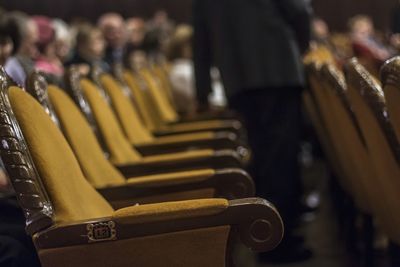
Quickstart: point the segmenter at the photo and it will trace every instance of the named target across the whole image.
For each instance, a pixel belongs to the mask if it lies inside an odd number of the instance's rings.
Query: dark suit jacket
[[[210,66],[215,65],[220,69],[225,88],[228,96],[232,96],[241,91],[255,88],[301,86],[304,82],[301,59],[301,54],[308,46],[310,35],[310,17],[311,9],[305,0],[195,0],[193,14],[195,32],[194,37],[194,53],[196,84],[199,101],[204,104],[208,94],[211,90],[211,85],[209,72]]]

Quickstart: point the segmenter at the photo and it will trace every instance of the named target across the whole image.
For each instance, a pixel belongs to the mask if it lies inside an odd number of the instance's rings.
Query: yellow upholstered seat
[[[141,71],[140,74],[146,82],[148,86],[149,94],[153,99],[156,106],[155,107],[156,111],[164,123],[168,123],[175,122],[179,120],[179,116],[168,101],[167,97],[162,93],[163,89],[160,83],[155,79],[150,71],[146,69]]]
[[[113,112],[104,99],[94,84],[90,81],[86,79],[81,79],[81,85],[82,89],[91,107],[100,130],[105,140],[105,142],[111,155],[111,161],[117,165],[123,165],[144,162],[167,162],[172,160],[192,160],[204,158],[214,155],[214,151],[210,149],[205,149],[201,150],[176,153],[170,153],[164,156],[151,156],[143,158],[133,147],[125,136],[121,127],[118,123],[117,119]]]
[[[111,99],[113,104],[113,107],[123,129],[131,144],[136,144],[149,143],[153,142],[155,138],[153,137],[151,133],[143,124],[140,117],[132,103],[129,98],[124,95],[117,82],[110,74],[105,74],[100,77],[102,84],[103,82],[104,87]]]
[[[89,125],[83,115],[68,96],[60,89],[55,86],[49,86],[48,90],[49,98],[60,121],[63,131],[75,154],[86,177],[93,186],[97,188],[103,188],[111,186],[120,186],[125,184],[145,187],[154,186],[170,185],[194,183],[206,180],[215,175],[215,170],[207,169],[181,172],[177,172],[145,176],[140,176],[126,180],[124,176],[106,159],[96,138]],[[157,162],[157,157],[152,160]],[[207,195],[208,198],[214,195]],[[151,161],[151,158],[147,160]]]
[[[80,167],[70,147],[60,131],[38,103],[30,96],[17,87],[9,88],[9,97],[15,115],[20,125],[39,174],[42,178],[47,191],[55,209],[55,219],[57,223],[69,223],[75,221],[85,220],[110,216],[113,214],[113,209],[89,183],[82,174]]]
[[[149,70],[142,70],[137,77],[127,71],[124,72],[124,77],[132,92],[132,93],[137,101],[140,111],[144,116],[147,126],[151,132],[166,131],[182,133],[204,131],[216,131],[221,130],[236,131],[241,127],[240,122],[232,120],[209,120],[189,122],[179,122],[179,116],[170,103],[167,98],[167,96],[162,93],[162,89],[152,75]],[[143,89],[145,86],[146,90]]]
[[[81,85],[91,107],[95,118],[98,123],[99,130],[101,131],[110,154],[110,160],[116,164],[124,164],[140,162],[142,157],[137,151],[135,151],[125,136],[115,116],[103,99],[101,95],[93,83],[86,79],[81,79]]]
[[[143,118],[147,128],[152,132],[161,127],[162,123],[160,119],[148,108],[154,104],[150,101],[150,97],[146,93],[146,92],[142,90],[140,84],[136,78],[131,72],[126,70],[123,74],[125,80],[131,91],[137,105],[139,111]]]
[[[104,74],[100,77],[105,89],[112,100],[114,109],[116,114],[125,133],[131,144],[136,145],[140,144],[155,143],[164,144],[174,142],[185,142],[206,139],[210,139],[214,138],[214,132],[206,132],[186,134],[179,134],[168,136],[155,138],[149,130],[144,126],[138,113],[130,99],[124,95],[117,81],[109,74]]]
[[[223,199],[209,199],[161,203],[149,205],[138,205],[115,211],[111,206],[87,181],[72,150],[60,130],[38,102],[21,88],[10,86],[11,82],[4,71],[0,70],[0,111],[2,119],[0,123],[2,140],[0,148],[2,159],[16,192],[16,196],[27,219],[28,233],[32,236],[42,267],[74,267],[78,266],[93,267],[120,266],[163,266],[170,267],[182,265],[196,267],[209,266],[222,267],[227,265],[230,258],[229,248],[239,235],[246,246],[259,251],[268,251],[277,246],[282,238],[283,224],[277,211],[271,204],[262,199],[250,199],[230,201]]]
[[[181,202],[175,202],[137,207],[132,207],[115,212],[113,209],[87,181],[84,176],[71,148],[60,131],[38,103],[30,96],[19,88],[15,87],[9,89],[9,97],[15,115],[26,139],[30,152],[50,198],[55,207],[56,221],[62,223],[113,216],[117,218],[126,217],[130,220],[148,220],[149,214],[160,213],[160,220],[167,220],[178,217],[180,212],[185,216],[202,216],[215,214],[223,211],[229,205],[226,199],[210,199]],[[202,175],[203,179],[213,172],[197,172]],[[151,180],[163,180],[158,176],[152,176]],[[134,178],[130,183],[135,184]]]

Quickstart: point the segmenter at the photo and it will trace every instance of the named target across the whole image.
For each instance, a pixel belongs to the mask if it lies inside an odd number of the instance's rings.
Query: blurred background
[[[173,20],[177,22],[189,22],[191,15],[191,0],[130,0],[60,0],[56,1],[52,0],[1,0],[0,5],[8,10],[19,10],[24,11],[30,14],[39,14],[54,17],[58,17],[68,20],[78,17],[82,17],[89,18],[94,21],[103,13],[113,11],[120,13],[125,17],[138,16],[149,18],[159,9],[165,9]],[[347,22],[349,18],[357,14],[365,14],[371,16],[375,23],[378,30],[385,31],[389,28],[391,13],[398,1],[396,0],[335,0],[313,0],[313,5],[316,13],[319,17],[323,17],[333,31],[343,31],[347,29]]]

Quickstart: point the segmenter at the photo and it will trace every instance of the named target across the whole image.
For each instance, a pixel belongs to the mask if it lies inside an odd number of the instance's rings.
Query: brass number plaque
[[[105,222],[90,224],[87,225],[88,235],[87,234],[89,243],[94,242],[99,242],[103,241],[116,240],[116,234],[115,223],[112,221],[108,221],[110,222]]]

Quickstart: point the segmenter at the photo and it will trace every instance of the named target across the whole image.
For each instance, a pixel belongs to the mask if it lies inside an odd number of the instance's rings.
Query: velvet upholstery
[[[207,149],[192,151],[145,157],[143,158],[130,144],[118,122],[118,121],[113,112],[93,83],[86,79],[81,79],[81,85],[83,90],[93,111],[94,115],[103,135],[111,155],[110,159],[114,164],[119,165],[144,162],[152,162],[152,163],[165,161],[178,160],[184,160],[197,159],[211,156],[215,153],[212,149]]]
[[[147,127],[150,131],[154,131],[161,126],[162,122],[152,112],[149,108],[151,105],[149,98],[141,89],[138,81],[134,74],[128,71],[124,71],[124,78],[131,92],[135,99],[136,105],[137,103],[138,110],[142,116]]]
[[[110,97],[113,104],[113,107],[123,130],[130,143],[134,145],[143,144],[163,144],[175,142],[175,143],[208,139],[214,139],[214,132],[207,132],[184,134],[178,134],[169,136],[154,138],[151,132],[147,129],[143,123],[137,110],[132,102],[121,90],[121,86],[110,74],[103,74],[101,77],[102,84]]]
[[[42,179],[47,192],[54,206],[55,221],[59,223],[65,223],[93,218],[112,216],[113,209],[89,183],[85,178],[76,159],[72,150],[61,132],[45,112],[39,103],[34,100],[29,94],[16,87],[9,88],[9,98],[14,113],[20,125],[39,174]]]
[[[150,132],[143,124],[135,108],[128,97],[124,95],[118,83],[111,75],[107,74],[103,74],[100,78],[105,90],[106,90],[112,101],[115,112],[123,129],[125,134],[129,140],[131,144],[151,143],[154,139]]]
[[[99,188],[116,185],[120,185],[125,183],[125,179],[121,173],[112,166],[105,156],[90,126],[83,115],[74,103],[64,91],[54,86],[49,86],[48,89],[49,98],[60,121],[65,136],[72,148],[77,158],[86,177],[94,187]]]
[[[99,188],[122,185],[127,183],[133,186],[143,186],[148,187],[153,186],[172,185],[192,183],[206,180],[214,175],[215,171],[211,169],[196,170],[184,172],[177,172],[139,177],[132,178],[127,180],[123,176],[106,158],[92,130],[82,114],[74,103],[65,92],[55,86],[49,86],[48,91],[49,97],[62,126],[65,136],[70,144],[79,162],[85,176],[94,187]],[[155,161],[160,160],[160,158],[157,157],[148,159]],[[206,197],[212,197],[212,195],[207,194]]]
[[[138,163],[141,159],[141,155],[131,147],[131,145],[124,135],[123,131],[118,123],[117,119],[112,111],[105,101],[95,85],[90,81],[86,79],[81,79],[81,85],[83,90],[93,111],[94,116],[102,133],[108,149],[110,153],[110,160],[116,164]]]
[[[166,96],[162,91],[164,89],[158,81],[154,78],[152,73],[148,70],[142,70],[140,73],[147,83],[149,92],[155,103],[157,111],[163,122],[168,123],[174,122],[178,121],[179,117],[176,112],[172,107],[168,100]]]

